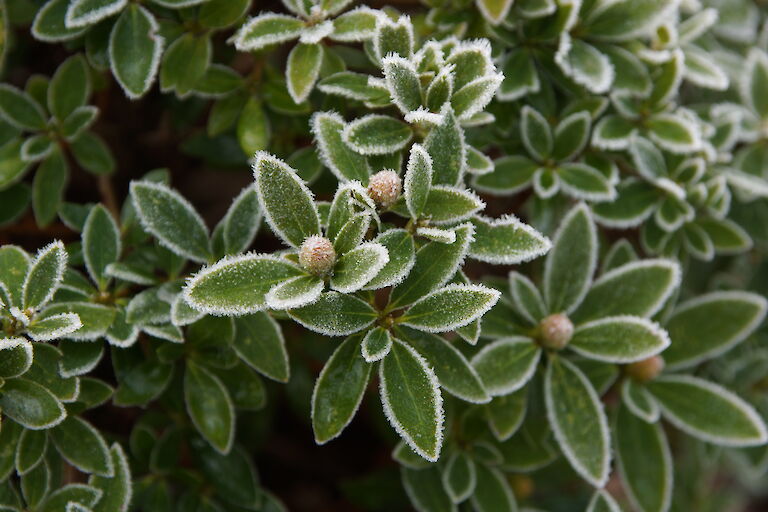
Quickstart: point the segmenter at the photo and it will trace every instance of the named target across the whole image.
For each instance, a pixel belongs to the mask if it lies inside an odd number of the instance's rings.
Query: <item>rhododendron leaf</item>
[[[432,292],[415,302],[400,319],[403,324],[428,332],[445,332],[466,325],[484,314],[498,301],[501,293],[496,290],[478,285],[467,285],[453,284]]]
[[[405,197],[405,201],[412,218],[416,219],[420,218],[428,201],[428,198],[432,181],[433,169],[432,159],[428,152],[419,144],[414,144],[411,148],[403,184],[403,192]]]
[[[280,310],[295,308],[310,304],[317,300],[324,288],[324,283],[322,279],[313,275],[305,275],[291,278],[273,286],[265,296],[266,305],[271,309]]]
[[[485,207],[485,203],[477,196],[468,190],[442,185],[436,185],[431,187],[422,209],[422,216],[437,224],[453,223],[465,220]]]
[[[381,327],[376,327],[368,331],[362,341],[361,350],[361,354],[366,362],[371,363],[383,359],[390,351],[392,344],[392,338],[389,332]]]
[[[91,277],[97,284],[100,290],[105,290],[110,278],[106,273],[106,268],[111,264],[116,262],[120,256],[121,248],[120,231],[112,215],[101,204],[93,207],[86,220],[83,230],[82,236],[83,254],[88,271]]]
[[[440,511],[455,512],[456,508],[447,492],[442,484],[440,471],[437,467],[429,466],[425,468],[411,469],[413,468],[406,466],[400,468],[402,483],[408,497],[417,509],[426,512],[436,512]]]
[[[61,455],[71,464],[83,472],[108,477],[114,476],[114,468],[107,444],[99,432],[90,424],[84,420],[75,416],[69,416],[50,431],[51,440]]]
[[[60,423],[66,416],[66,411],[57,397],[47,389],[34,381],[23,378],[14,378],[6,381],[3,390],[3,394],[0,398],[0,406],[2,406],[3,414],[25,427],[33,430],[50,428]]]
[[[235,419],[234,407],[228,391],[221,381],[206,368],[188,359],[184,376],[184,394],[187,410],[197,431],[220,453],[225,454],[230,451],[234,439]]]
[[[321,45],[317,44],[298,43],[291,51],[288,57],[286,73],[288,90],[291,96],[296,103],[301,103],[306,100],[314,87],[320,72],[320,68],[323,58],[323,49]]]
[[[343,293],[351,293],[362,288],[385,267],[389,260],[387,249],[383,245],[373,242],[367,242],[349,251],[340,258],[334,268],[334,272],[330,282],[332,288]]]
[[[503,442],[507,440],[515,434],[523,423],[527,409],[528,398],[527,400],[528,391],[527,388],[522,388],[517,391],[510,394],[495,397],[485,408],[488,424],[496,439]]]
[[[484,346],[472,359],[472,364],[478,373],[489,394],[493,396],[501,396],[508,395],[522,388],[533,376],[540,358],[541,350],[532,339],[525,337],[513,337],[509,338],[502,338]]]
[[[160,28],[154,16],[143,7],[137,4],[132,4],[127,6],[120,16],[112,29],[109,41],[109,58],[112,72],[128,97],[132,99],[136,99],[144,95],[152,85],[156,77],[165,40],[159,33]]]
[[[385,57],[382,61],[383,72],[386,83],[394,103],[401,111],[404,114],[416,109],[421,105],[422,99],[421,84],[416,70],[411,61],[396,54],[392,54]]]
[[[288,41],[297,38],[305,26],[300,19],[285,14],[263,13],[251,19],[239,29],[233,38],[234,45],[240,51],[254,51],[269,45]]]
[[[19,376],[26,372],[32,364],[33,358],[33,347],[28,341],[20,337],[14,337],[10,338],[0,339],[0,378],[7,379]]]
[[[551,155],[554,143],[552,131],[547,121],[541,113],[527,105],[521,111],[522,120],[520,124],[521,136],[524,145],[529,154],[538,161],[542,161]]]
[[[377,289],[395,285],[401,282],[409,274],[415,263],[415,243],[411,234],[404,230],[400,229],[390,229],[381,234],[373,241],[385,247],[389,256],[389,260],[379,272],[365,286],[366,289]]]
[[[312,130],[316,140],[322,162],[340,181],[357,180],[366,184],[370,173],[370,169],[365,157],[354,151],[343,141],[342,134],[346,127],[346,123],[338,114],[330,112],[319,112],[313,115],[311,122]]]
[[[522,315],[532,324],[538,324],[547,314],[545,303],[539,291],[533,283],[525,276],[513,270],[509,275],[509,288],[513,304],[516,310]]]
[[[469,256],[474,259],[488,263],[503,264],[517,264],[534,259],[545,254],[552,247],[549,239],[531,227],[512,216],[503,217],[498,219],[493,219],[477,216],[470,219],[475,228],[475,237],[469,248]]]
[[[449,105],[445,105],[441,111],[442,116],[442,122],[431,130],[423,144],[425,149],[431,157],[433,169],[432,184],[455,185],[461,183],[466,165],[466,144],[463,131],[455,115]]]
[[[101,491],[101,497],[93,508],[94,512],[126,511],[130,505],[132,494],[132,479],[130,467],[125,453],[120,444],[114,443],[110,448],[110,455],[114,469],[114,475],[111,477],[105,477],[96,475],[92,475],[88,481],[89,485]]]
[[[25,309],[35,310],[40,308],[50,301],[61,282],[67,262],[67,254],[63,244],[58,241],[50,244],[39,251],[28,270],[24,281],[22,301]]]
[[[621,392],[622,402],[629,410],[633,414],[644,421],[651,423],[655,422],[659,419],[660,411],[658,404],[644,386],[631,379],[625,379],[621,386]]]
[[[374,322],[377,316],[376,311],[365,302],[353,296],[333,291],[321,294],[320,298],[312,304],[288,311],[289,315],[296,321],[308,329],[330,336],[346,336],[362,330]]]
[[[517,504],[513,493],[509,483],[502,472],[498,469],[487,466],[484,464],[480,463],[476,465],[476,484],[474,492],[470,499],[474,509],[480,512],[490,512],[494,511],[503,512],[515,512],[517,509]]]
[[[345,128],[342,135],[343,141],[360,154],[367,155],[380,155],[392,153],[404,147],[411,140],[412,132],[409,126],[391,117],[379,114],[370,114],[349,123]]]
[[[643,318],[625,315],[619,316],[606,317],[579,325],[574,332],[573,337],[569,344],[570,348],[583,356],[606,362],[625,363],[639,361],[657,354],[669,346],[670,342],[668,335],[659,325]]]

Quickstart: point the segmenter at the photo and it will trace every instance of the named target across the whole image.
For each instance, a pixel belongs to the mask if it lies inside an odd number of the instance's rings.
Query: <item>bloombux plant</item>
[[[367,6],[344,0],[288,0],[259,4],[245,0],[0,0],[0,489],[0,510],[12,512],[217,512],[301,510],[350,510],[434,512],[760,510],[768,496],[768,347],[766,343],[768,216],[768,11],[761,1],[741,0],[438,0]]]

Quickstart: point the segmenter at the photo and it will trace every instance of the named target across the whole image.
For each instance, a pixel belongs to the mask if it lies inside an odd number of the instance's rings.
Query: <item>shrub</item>
[[[768,203],[768,60],[764,5],[746,0],[487,0],[396,4],[376,9],[340,0],[291,0],[255,7],[250,0],[0,0],[0,40],[6,83],[0,84],[0,309],[0,509],[19,512],[224,511],[332,509],[448,511],[582,510],[597,511],[733,510],[766,493],[768,349],[764,337]],[[307,502],[295,496],[312,477],[325,498]]]

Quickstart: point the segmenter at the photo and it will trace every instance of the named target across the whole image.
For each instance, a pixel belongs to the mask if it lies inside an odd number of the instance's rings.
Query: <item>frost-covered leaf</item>
[[[467,120],[485,108],[494,96],[504,78],[502,74],[493,74],[482,76],[468,83],[454,92],[451,98],[451,104],[454,110],[455,115],[461,120]]]
[[[571,312],[578,306],[589,289],[597,263],[598,243],[596,230],[590,211],[585,205],[581,204],[572,209],[563,220],[554,238],[552,248],[549,253],[545,265],[543,291],[550,312]]]
[[[12,337],[0,339],[0,374],[0,378],[7,379],[19,376],[25,373],[31,366],[33,359],[33,347],[28,341],[20,337]]]
[[[343,255],[359,246],[362,242],[370,226],[371,216],[368,212],[354,213],[342,227],[333,239],[333,246],[336,253]]]
[[[756,294],[739,291],[720,291],[699,296],[682,303],[676,309],[665,325],[673,344],[664,353],[665,362],[674,368],[689,367],[728,351],[755,331],[765,318],[768,304],[764,298]]]
[[[389,256],[389,260],[383,268],[366,284],[366,289],[377,289],[398,284],[408,275],[415,263],[415,243],[411,234],[404,230],[400,229],[390,229],[381,234],[373,241],[385,247]]]
[[[311,192],[295,171],[281,160],[264,152],[258,152],[255,157],[253,168],[256,188],[260,203],[267,221],[274,233],[290,245],[296,247],[300,246],[307,237],[321,233],[318,211]]]
[[[416,229],[416,235],[427,239],[431,241],[448,244],[454,243],[456,239],[455,232],[449,229],[445,229],[430,227],[420,227]]]
[[[317,44],[298,43],[291,51],[288,58],[286,73],[288,91],[293,99],[297,104],[305,101],[313,89],[319,75],[323,57],[323,47]]]
[[[614,431],[617,461],[622,482],[632,503],[642,512],[665,512],[669,507],[671,499],[673,483],[673,470],[670,450],[663,430],[658,423],[649,423],[635,416],[625,407],[619,407]]]
[[[477,216],[470,219],[475,228],[475,237],[469,249],[469,256],[477,260],[497,264],[518,264],[538,257],[547,253],[551,246],[550,240],[530,226],[522,222],[514,216],[509,216],[493,219]]]
[[[681,272],[679,265],[672,260],[658,259],[650,259],[627,263],[604,274],[596,280],[573,316],[574,321],[582,322],[612,315],[634,315],[644,317],[650,317],[658,311],[680,284]]]
[[[390,423],[397,432],[416,453],[430,461],[436,461],[439,457],[443,440],[443,409],[438,380],[422,356],[404,342],[395,339],[389,354],[381,363],[379,369],[380,391],[383,408]]]
[[[23,378],[15,378],[6,381],[3,388],[3,393],[0,397],[0,406],[3,410],[3,414],[25,427],[34,430],[50,428],[60,423],[66,416],[66,412],[63,406],[56,396],[47,389],[34,381]]]
[[[610,181],[603,173],[591,166],[581,163],[562,164],[558,169],[559,187],[567,194],[577,199],[582,199],[597,203],[598,202],[610,201],[616,198],[617,193],[613,185]]]
[[[452,502],[457,504],[464,501],[473,494],[476,484],[476,479],[475,464],[468,454],[462,451],[456,451],[448,459],[442,473],[442,483]]]
[[[535,172],[539,169],[539,164],[524,156],[515,155],[502,157],[494,162],[494,170],[490,173],[475,177],[473,181],[473,188],[485,193],[498,196],[502,196],[511,195],[529,186]]]
[[[35,320],[27,327],[26,332],[34,341],[49,341],[61,338],[76,331],[82,327],[82,323],[78,315],[73,313],[63,313],[52,315],[40,320]]]
[[[24,308],[34,310],[39,309],[50,301],[61,282],[67,263],[67,254],[62,242],[56,241],[40,249],[28,270],[23,284],[22,301]]]
[[[250,186],[243,189],[233,201],[217,228],[222,230],[223,249],[226,254],[237,254],[248,248],[252,243],[261,224],[262,215],[255,187]]]
[[[338,346],[326,363],[316,381],[312,397],[312,424],[317,444],[323,444],[337,437],[352,420],[357,411],[368,383],[371,366],[363,358],[361,351],[361,335],[356,335],[348,338]]]
[[[559,66],[563,73],[594,94],[601,94],[607,92],[613,81],[615,71],[609,59],[593,46],[579,39],[572,39],[568,33],[563,33],[560,38],[560,43],[554,60]]]
[[[36,319],[42,320],[64,314],[73,314],[79,317],[82,326],[78,329],[68,333],[66,337],[71,339],[85,341],[95,340],[104,335],[112,324],[116,314],[115,308],[106,305],[84,302],[59,302],[49,305]]]
[[[70,4],[70,0],[50,0],[39,8],[32,24],[31,33],[38,40],[50,43],[65,41],[77,38],[85,32],[87,28],[79,28],[73,29],[67,28],[65,21],[66,13]]]
[[[366,362],[371,363],[383,359],[390,351],[392,344],[392,338],[389,332],[381,327],[376,327],[368,331],[362,341],[361,350],[361,354]]]
[[[390,298],[390,307],[395,308],[408,305],[443,285],[451,279],[462,263],[466,255],[474,233],[473,225],[467,223],[454,228],[456,235],[456,241],[452,244],[444,244],[436,242],[432,242],[425,245],[416,253],[416,261],[406,278],[393,289]]]
[[[528,401],[527,396],[528,392],[526,388],[522,388],[516,392],[506,395],[496,397],[485,407],[488,424],[496,439],[502,442],[507,440],[515,434],[521,426],[526,414]]]
[[[760,119],[768,119],[768,101],[763,93],[768,85],[768,55],[763,51],[756,48],[752,48],[747,57],[745,73],[741,80],[741,86],[740,91],[743,102],[755,112]]]
[[[346,71],[341,71],[322,79],[318,84],[318,89],[325,93],[365,102],[372,102],[379,104],[387,102],[390,96],[388,90],[383,82],[372,80],[370,75]],[[331,115],[331,112],[325,112],[324,115]]]
[[[543,299],[539,291],[530,279],[515,271],[509,273],[509,288],[514,307],[521,314],[532,324],[538,324],[547,314],[547,310]]]
[[[753,242],[749,234],[738,224],[729,219],[725,219],[706,218],[704,219],[697,219],[697,223],[707,234],[711,240],[717,254],[739,254],[752,248]]]
[[[446,332],[465,325],[480,317],[498,302],[501,293],[496,290],[478,285],[470,285],[452,284],[427,295],[415,302],[400,319],[403,324],[429,332]]]
[[[423,356],[435,374],[442,388],[458,398],[473,403],[487,403],[490,399],[476,371],[458,349],[442,337],[404,327],[398,327],[395,334],[397,338],[406,342],[422,356]]]
[[[617,363],[628,363],[642,360],[657,354],[669,346],[670,342],[668,335],[658,324],[639,317],[626,315],[606,317],[579,325],[576,329],[570,342],[569,347],[583,356],[602,361]]]
[[[612,85],[612,90],[621,93],[626,93],[634,96],[645,97],[650,93],[652,86],[650,74],[644,63],[633,53],[617,45],[603,45],[598,48],[609,60],[615,71],[614,81]]]
[[[71,29],[85,27],[95,24],[102,20],[119,13],[127,4],[127,0],[73,0],[66,11],[65,20],[66,27]]]
[[[296,265],[286,260],[269,255],[247,254],[241,256],[226,258],[209,267],[205,268],[190,278],[183,292],[186,302],[195,309],[209,314],[224,315],[241,315],[263,310],[266,306],[265,296],[273,286],[286,280],[303,274],[302,270]]]
[[[52,512],[64,510],[69,511],[68,507],[71,502],[83,506],[86,511],[91,509],[98,501],[101,497],[101,491],[89,485],[75,483],[66,485],[57,489],[47,496],[37,509],[41,512]]]
[[[340,180],[357,180],[366,183],[370,174],[369,166],[365,157],[354,151],[342,140],[342,134],[346,127],[346,124],[341,116],[332,112],[319,112],[312,115],[311,125],[323,164]]]
[[[334,40],[345,42],[355,42],[364,41],[372,38],[375,32],[376,26],[376,21],[380,15],[379,11],[370,8],[366,6],[360,6],[333,19],[333,32],[329,37]]]
[[[553,158],[559,161],[568,160],[579,154],[583,149],[589,139],[591,124],[591,118],[588,111],[579,111],[567,117],[561,121],[555,129],[554,140]]]
[[[0,115],[2,119],[21,130],[36,131],[44,129],[46,125],[45,115],[40,105],[27,93],[9,84],[0,84]]]
[[[718,385],[700,378],[684,375],[670,375],[659,377],[648,384],[648,388],[660,405],[664,417],[683,431],[704,441],[719,445],[737,447],[754,446],[766,443],[768,436],[765,423],[753,407],[733,393]]]
[[[403,184],[403,190],[405,201],[412,218],[418,219],[421,215],[427,202],[432,181],[433,167],[431,157],[423,147],[419,144],[414,144],[411,148]]]
[[[507,56],[502,69],[504,76],[504,80],[500,86],[497,94],[497,98],[502,101],[513,101],[523,97],[528,94],[538,92],[540,88],[540,82],[534,61],[529,52],[522,48],[520,49],[513,49]]]
[[[410,501],[419,512],[456,512],[456,508],[442,484],[440,470],[427,462],[427,467],[412,468],[413,464],[402,466],[400,470],[403,487]],[[406,446],[402,451],[408,450]],[[415,456],[408,453],[409,457]],[[399,463],[401,459],[397,459]]]
[[[70,416],[50,430],[50,437],[60,454],[71,464],[80,470],[86,473],[109,477],[114,476],[114,469],[108,447],[98,430],[81,418],[74,416]]]
[[[174,40],[163,54],[159,79],[162,92],[175,91],[178,97],[184,97],[200,83],[210,66],[212,54],[212,46],[210,37],[206,34],[195,34],[187,32]]]
[[[310,330],[329,336],[346,336],[364,329],[376,320],[377,314],[373,308],[365,302],[353,296],[332,291],[324,293],[314,303],[300,308],[289,310],[288,314],[296,321]]]
[[[485,203],[477,196],[469,190],[443,185],[434,185],[430,189],[425,203],[422,208],[422,216],[435,224],[443,224],[459,222],[467,219],[474,214],[480,211],[485,207]]]
[[[263,13],[251,19],[241,27],[232,39],[235,46],[239,51],[254,51],[269,45],[289,41],[298,37],[305,26],[300,19],[285,14]]]
[[[699,149],[702,143],[699,127],[694,124],[689,120],[677,115],[671,114],[657,114],[648,119],[649,135],[651,139],[663,148],[671,152],[678,153],[690,153]]]
[[[404,114],[417,109],[421,104],[422,99],[421,85],[417,71],[411,61],[396,54],[389,54],[382,61],[383,74],[393,102],[401,111]]]
[[[686,47],[685,56],[685,61],[684,78],[690,82],[701,87],[718,91],[726,90],[730,84],[729,78],[725,71],[719,66],[715,60],[710,58],[710,54],[692,45]]]
[[[389,116],[378,114],[369,114],[347,124],[342,134],[342,140],[357,152],[363,155],[380,155],[392,153],[401,149],[411,140],[412,134],[411,129],[405,124]]]
[[[196,429],[218,452],[225,454],[230,451],[234,439],[235,419],[234,405],[226,388],[220,380],[204,367],[188,359],[184,376],[184,397],[188,413]]]
[[[472,364],[478,373],[489,394],[493,396],[503,396],[511,394],[523,387],[532,377],[537,367],[541,354],[541,350],[532,339],[525,337],[511,337],[497,340],[484,346],[472,359]]]
[[[423,144],[425,149],[432,158],[433,171],[432,178],[432,184],[455,185],[461,183],[466,166],[466,154],[467,148],[463,131],[450,105],[446,104],[441,111],[442,122],[431,130]]]
[[[604,490],[598,490],[593,495],[587,507],[586,512],[621,512],[621,509],[616,501],[609,493]]]
[[[109,277],[106,272],[107,267],[118,260],[121,250],[120,231],[112,215],[101,205],[96,205],[89,213],[84,226],[82,235],[83,255],[87,269],[92,279],[99,285],[99,289],[104,290],[109,282]]]
[[[82,55],[78,54],[69,58],[61,64],[52,78],[48,89],[47,100],[48,107],[53,115],[61,122],[67,120],[71,114],[80,108],[84,108],[91,91],[91,87],[86,60]]]
[[[646,182],[634,179],[628,179],[617,186],[617,198],[613,201],[594,204],[592,208],[596,220],[602,225],[614,228],[625,228],[636,227],[655,212],[659,199],[658,194],[654,187]]]
[[[154,16],[143,7],[137,4],[131,4],[126,7],[115,24],[110,34],[109,45],[109,58],[112,71],[116,79],[130,99],[136,99],[144,95],[152,85],[156,77],[165,42],[164,38],[159,34],[160,28]]]
[[[101,491],[101,497],[92,510],[95,512],[127,512],[130,504],[133,490],[131,472],[126,455],[122,447],[118,443],[114,443],[110,448],[110,455],[114,469],[114,475],[111,477],[105,477],[96,475],[92,475],[88,480],[89,485]]]
[[[552,132],[548,122],[541,113],[526,104],[521,111],[521,121],[520,125],[521,137],[524,145],[529,154],[535,159],[539,161],[543,161],[552,154],[554,141]]]
[[[147,181],[135,181],[131,183],[130,192],[133,205],[144,228],[151,234],[156,237],[161,244],[176,254],[198,262],[207,262],[211,256],[211,252],[207,226],[192,205],[177,192],[165,185]]]
[[[498,25],[505,19],[511,8],[515,0],[476,0],[477,7],[486,20],[493,25]]]
[[[598,10],[588,21],[586,28],[587,33],[592,37],[610,41],[625,41],[649,34],[652,29],[664,19],[677,4],[671,0],[619,0],[606,5],[604,8]]]
[[[258,312],[253,314],[240,317],[235,319],[236,333],[234,340],[233,347],[242,360],[266,377],[281,382],[287,382],[289,377],[289,369],[288,356],[283,335],[278,323],[266,313]]]
[[[339,260],[334,268],[334,272],[330,282],[332,288],[343,293],[351,293],[362,288],[386,266],[390,259],[387,250],[383,245],[373,242],[367,242],[344,254]]]
[[[512,490],[508,481],[499,469],[490,467],[483,464],[476,464],[477,481],[474,492],[470,499],[475,510],[479,512],[515,512],[517,509],[517,504]]]
[[[658,404],[644,386],[630,378],[624,380],[621,385],[621,394],[622,402],[630,411],[634,415],[649,423],[655,422],[659,419],[660,411]]]
[[[265,296],[266,305],[271,309],[280,310],[295,308],[310,304],[317,300],[324,288],[324,283],[322,279],[313,275],[303,275],[288,279],[272,287]]]
[[[375,33],[373,37],[373,50],[375,55],[380,61],[390,54],[396,54],[406,58],[410,58],[414,50],[414,28],[409,17],[405,15],[401,16],[396,20],[392,20],[389,16],[383,16],[379,15],[376,19]]]
[[[602,405],[594,389],[582,372],[570,362],[559,357],[552,357],[549,362],[546,373],[544,390],[548,419],[557,441],[567,460],[578,474],[596,487],[602,487],[607,481],[610,469],[611,450],[608,425]]]

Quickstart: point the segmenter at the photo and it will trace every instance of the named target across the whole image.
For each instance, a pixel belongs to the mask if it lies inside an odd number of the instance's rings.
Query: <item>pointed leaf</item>
[[[670,342],[667,332],[654,322],[642,318],[627,315],[601,318],[578,326],[568,346],[583,356],[601,361],[617,363],[628,363],[642,360],[657,354],[669,346]]]
[[[387,250],[383,245],[373,242],[367,242],[348,252],[341,257],[334,268],[334,273],[330,282],[332,288],[343,293],[351,293],[362,288],[383,269],[390,259]]]
[[[352,150],[342,139],[342,134],[346,128],[346,124],[341,116],[332,112],[319,112],[312,115],[311,125],[323,164],[340,180],[357,180],[365,184],[370,174],[370,170],[365,157]]]
[[[528,152],[535,160],[542,161],[551,155],[553,147],[553,134],[547,121],[541,113],[527,105],[522,108],[521,114],[522,118],[520,126],[522,141]]]
[[[114,443],[110,449],[110,454],[115,475],[110,478],[94,475],[90,477],[89,484],[102,492],[101,497],[93,509],[94,512],[127,512],[131,502],[132,492],[132,480],[130,468],[125,454],[122,447],[118,443]]]
[[[476,370],[489,394],[493,396],[502,396],[511,394],[524,386],[534,376],[541,354],[541,350],[532,339],[524,337],[514,337],[510,338],[503,338],[486,345],[472,358],[471,363]]]
[[[70,416],[50,431],[51,439],[59,452],[68,462],[80,470],[86,473],[110,477],[114,475],[114,469],[108,447],[100,433],[90,424],[84,420],[75,416]]]
[[[197,430],[219,453],[226,454],[230,450],[234,439],[235,417],[234,408],[229,393],[220,380],[206,369],[188,359],[184,376],[184,396],[187,409],[191,419]]]
[[[294,101],[298,104],[306,100],[314,87],[320,72],[320,68],[323,58],[323,49],[321,45],[317,44],[298,43],[291,51],[288,58],[286,73],[288,91]]]
[[[427,202],[432,181],[433,168],[432,159],[428,152],[419,144],[414,144],[411,148],[403,185],[403,191],[407,207],[412,217],[416,219],[420,217]]]
[[[163,37],[159,33],[159,25],[151,13],[138,4],[131,4],[123,12],[112,29],[109,41],[109,55],[112,72],[126,94],[131,99],[136,99],[144,95],[152,85],[155,79],[165,42]]]
[[[479,512],[515,512],[517,509],[517,504],[511,488],[508,482],[501,471],[495,468],[491,468],[483,464],[476,464],[477,483],[474,492],[471,498],[471,502],[475,510]]]
[[[442,477],[443,487],[450,497],[452,502],[457,504],[464,501],[473,494],[476,486],[476,476],[475,465],[471,458],[463,451],[459,451],[452,453],[443,470]]]
[[[435,291],[415,302],[400,319],[403,324],[421,330],[429,332],[445,332],[466,325],[481,316],[496,304],[501,294],[497,290],[478,285],[452,284]]]
[[[381,360],[388,354],[391,349],[392,343],[392,338],[389,332],[381,327],[377,327],[368,331],[362,341],[361,353],[365,361],[369,363]]]
[[[412,132],[408,125],[388,116],[377,114],[370,114],[353,121],[346,126],[342,134],[343,141],[357,152],[363,155],[380,155],[392,153],[403,148],[412,139]]]
[[[282,282],[272,287],[265,297],[266,304],[270,309],[281,310],[295,308],[310,304],[317,300],[324,288],[324,283],[322,279],[313,275],[304,275],[295,277]]]
[[[443,121],[432,129],[423,144],[424,148],[431,156],[433,168],[432,183],[438,185],[456,185],[461,183],[466,167],[466,156],[467,148],[464,133],[458,121],[449,104],[446,104],[441,111]]]
[[[442,485],[440,472],[438,468],[429,465],[425,468],[413,469],[407,466],[402,466],[400,470],[403,486],[413,506],[420,512],[456,512],[456,508]]]
[[[308,329],[329,336],[344,336],[352,334],[365,328],[375,321],[377,317],[376,311],[363,301],[353,296],[331,291],[323,293],[317,301],[310,305],[288,311],[289,316]]]
[[[366,289],[377,289],[398,284],[408,275],[415,263],[415,244],[412,235],[403,229],[391,229],[379,235],[374,241],[385,247],[389,256],[389,261],[379,272],[376,276],[367,283]]]
[[[82,235],[83,255],[87,269],[91,277],[99,286],[101,290],[105,289],[110,278],[105,274],[107,266],[117,261],[120,255],[121,249],[120,231],[111,214],[100,204],[91,209],[84,226]]]
[[[235,319],[236,331],[233,347],[243,361],[259,372],[267,377],[280,382],[287,382],[289,378],[289,371],[288,356],[283,335],[279,325],[274,319],[264,312],[258,312],[253,314],[240,317]]]
[[[15,378],[5,382],[2,396],[0,396],[0,406],[3,410],[3,414],[25,427],[34,430],[51,428],[65,419],[66,412],[60,401],[47,389],[36,382],[22,378]]]
[[[240,28],[233,38],[234,45],[240,51],[254,51],[273,44],[284,42],[297,38],[305,26],[300,19],[285,14],[263,13],[251,19]]]
[[[550,240],[530,226],[522,222],[514,216],[507,216],[496,219],[492,219],[480,216],[476,216],[470,220],[475,227],[475,234],[474,239],[469,249],[469,256],[477,260],[497,264],[518,264],[538,257],[547,253],[551,246]]]
[[[67,262],[67,254],[64,246],[60,241],[56,241],[39,250],[28,271],[23,286],[23,300],[24,308],[34,310],[41,308],[52,298],[62,279]]]

